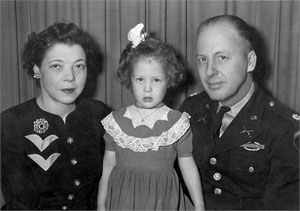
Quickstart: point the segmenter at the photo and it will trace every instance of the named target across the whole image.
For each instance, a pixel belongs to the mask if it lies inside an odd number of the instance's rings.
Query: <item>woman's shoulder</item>
[[[1,122],[4,120],[11,120],[18,119],[18,118],[23,116],[26,114],[27,114],[31,113],[33,108],[34,108],[35,102],[36,99],[34,98],[27,101],[9,108],[1,112]]]
[[[24,128],[24,124],[25,125],[32,123],[32,119],[34,118],[34,114],[37,109],[35,98],[25,102],[9,108],[1,113],[1,130],[4,131],[13,131],[17,128]]]

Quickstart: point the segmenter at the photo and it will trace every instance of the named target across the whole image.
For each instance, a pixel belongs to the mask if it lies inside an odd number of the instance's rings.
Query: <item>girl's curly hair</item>
[[[99,67],[101,67],[101,55],[98,47],[92,37],[78,27],[73,23],[65,23],[61,22],[59,23],[55,23],[39,33],[31,32],[28,37],[28,40],[25,44],[21,55],[24,63],[23,68],[27,69],[29,75],[33,76],[33,68],[35,64],[40,67],[45,55],[50,48],[56,44],[63,43],[63,44],[72,45],[79,44],[84,50],[86,55],[87,63],[88,75],[96,75],[99,70]]]
[[[126,48],[122,51],[119,62],[119,66],[117,72],[117,79],[130,90],[131,86],[131,77],[134,65],[138,60],[143,59],[152,59],[161,64],[166,72],[168,79],[168,83],[169,87],[176,87],[180,85],[180,84],[184,82],[186,76],[184,66],[182,61],[176,54],[173,48],[169,45],[165,43],[158,39],[153,38],[148,36],[139,45],[132,49],[132,43],[127,44]]]

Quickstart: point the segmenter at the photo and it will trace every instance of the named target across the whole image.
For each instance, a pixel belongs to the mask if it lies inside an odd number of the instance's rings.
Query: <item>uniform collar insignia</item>
[[[252,142],[254,143],[249,142],[247,143],[242,145],[239,147],[243,147],[245,150],[250,151],[259,151],[261,149],[265,149],[265,145],[261,144],[257,142]]]
[[[208,119],[208,117],[207,113],[212,111],[213,110],[215,109],[211,109],[214,107],[217,108],[217,103],[218,102],[215,101],[211,102],[205,103],[202,111],[196,114],[198,115],[195,116],[195,120],[197,123],[204,122],[202,123],[207,123]]]
[[[205,106],[206,109],[209,110],[211,106],[210,105],[208,102]]]
[[[191,97],[198,95],[197,94],[199,93],[195,92],[197,93],[193,93],[188,96]]]
[[[251,117],[250,115],[250,120],[258,120],[258,116],[256,115],[252,115]]]
[[[243,128],[243,129],[240,133],[240,134],[247,133],[247,135],[251,138],[252,137],[251,134],[252,132],[253,134],[254,130],[249,130],[244,127]]]
[[[201,122],[206,123],[207,121],[207,116],[199,116],[201,117],[197,118],[196,122],[198,123]]]

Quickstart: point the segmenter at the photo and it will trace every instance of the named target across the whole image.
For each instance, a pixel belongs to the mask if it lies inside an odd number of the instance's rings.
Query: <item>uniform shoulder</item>
[[[193,93],[189,95],[186,99],[187,100],[196,100],[209,98],[208,94],[204,91],[203,92],[197,93]]]
[[[189,113],[190,114],[194,112],[192,111],[200,110],[198,109],[204,107],[204,105],[211,101],[207,93],[205,92],[200,92],[202,93],[193,94],[189,96],[185,99],[181,105],[179,110],[182,112],[185,111]]]
[[[269,97],[268,102],[268,104],[265,109],[272,113],[272,115],[276,115],[280,126],[279,131],[281,128],[281,126],[285,126],[284,127],[289,129],[293,133],[294,147],[295,145],[299,152],[300,150],[300,115],[289,107],[285,105],[277,100],[273,98]]]
[[[276,99],[272,98],[273,97],[268,97],[267,105],[266,109],[272,112],[280,118],[284,120],[288,121],[294,124],[298,124],[299,126],[300,120],[300,115],[296,112],[286,105],[282,103]]]
[[[200,103],[205,101],[210,100],[210,99],[206,92],[202,92],[200,93],[194,93],[188,96],[183,102],[183,104],[189,104]]]

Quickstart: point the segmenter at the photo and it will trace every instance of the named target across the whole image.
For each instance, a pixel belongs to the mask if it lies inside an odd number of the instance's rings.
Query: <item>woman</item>
[[[73,23],[57,23],[38,33],[31,33],[22,53],[22,57],[24,61],[24,66],[33,77],[37,80],[40,87],[40,94],[35,98],[4,111],[1,115],[1,179],[2,189],[7,209],[20,209],[35,210],[46,209],[50,210],[61,209],[83,210],[96,208],[97,186],[101,175],[103,148],[103,135],[104,131],[100,121],[109,113],[109,109],[100,101],[84,99],[82,95],[88,77],[93,78],[94,74],[99,66],[99,53],[93,40]]]

